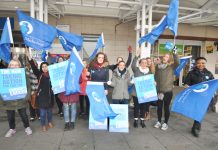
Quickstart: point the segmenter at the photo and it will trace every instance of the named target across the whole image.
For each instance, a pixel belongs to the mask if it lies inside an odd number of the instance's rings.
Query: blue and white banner
[[[123,132],[128,133],[129,131],[129,125],[128,112],[129,114],[128,109],[128,105],[126,104],[110,104],[111,107],[116,114],[119,114],[114,119],[110,119],[109,122],[109,132]]]
[[[90,55],[89,60],[95,59],[94,58],[96,55],[99,49],[104,47],[105,46],[104,41],[104,36],[102,32],[101,35],[98,39],[96,45],[96,47],[92,54]]]
[[[90,104],[90,109],[92,110],[91,114],[92,113],[94,120],[98,121],[99,122],[104,122],[107,117],[112,118],[116,117],[117,115],[118,114],[114,113],[107,100],[107,98],[104,91],[104,83],[102,82],[94,82],[88,81],[87,83],[86,92],[89,98]]]
[[[65,85],[64,87],[66,73],[68,64],[68,61],[63,61],[65,62],[62,62],[51,65],[48,66],[49,73],[51,81],[52,87],[54,94],[56,94],[61,93],[65,91]]]
[[[134,82],[139,103],[143,103],[147,102],[154,101],[158,100],[156,88],[154,77],[154,75],[152,74],[148,74],[150,75],[147,75],[139,77],[134,78]]]
[[[20,99],[22,99],[26,97],[27,93],[26,81],[25,70],[24,68],[20,68],[16,69],[0,69],[0,93],[4,101],[10,101]]]
[[[79,35],[74,34],[62,31],[57,29],[58,36],[59,40],[61,43],[63,48],[67,51],[72,51],[73,47],[74,47],[78,50],[76,51],[80,51],[82,49],[83,41],[83,37]]]
[[[108,124],[108,120],[106,117],[105,120],[102,122],[96,121],[93,117],[92,112],[93,112],[90,107],[89,118],[89,129],[92,130],[107,130]]]
[[[180,65],[175,69],[174,73],[176,77],[179,77],[179,75],[181,71],[185,66],[188,62],[189,60],[192,56],[188,56],[180,58]]]
[[[176,95],[175,99],[172,105],[172,109],[170,109],[174,112],[176,112],[185,116],[191,118],[200,122],[202,121],[206,113],[211,100],[215,93],[215,92],[218,88],[218,80],[216,79],[217,80],[212,80],[205,82],[200,83],[189,87],[183,90],[183,91]]]
[[[0,59],[2,59],[6,62],[9,63],[10,61],[11,51],[10,44],[14,43],[13,42],[13,39],[11,27],[10,20],[8,17],[5,23],[1,37],[0,46]]]
[[[80,91],[80,86],[79,82],[80,76],[84,67],[84,66],[80,57],[76,49],[73,46],[73,52],[72,50],[71,55],[68,63],[65,79],[65,87],[66,95],[74,94],[75,93],[79,93]]]
[[[167,25],[168,27],[175,36],[177,35],[178,25],[179,9],[179,0],[171,0],[171,2],[169,6],[169,9],[167,15]]]
[[[44,50],[51,49],[51,45],[54,40],[56,37],[57,33],[56,28],[53,27],[40,21],[33,18],[23,13],[22,11],[18,10],[16,12],[18,16],[18,19],[20,27],[24,42],[26,45],[36,50]]]

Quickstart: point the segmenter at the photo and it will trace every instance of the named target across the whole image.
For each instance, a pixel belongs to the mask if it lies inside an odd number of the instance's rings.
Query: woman
[[[89,61],[85,59],[83,60],[84,68],[80,77],[80,97],[79,95],[80,103],[80,115],[85,115],[89,116],[89,108],[90,106],[88,96],[86,95],[86,91],[87,81],[91,80],[90,79],[90,73],[88,71],[88,66],[87,61]],[[86,103],[86,108],[84,111],[84,99]]]
[[[42,129],[43,132],[47,131],[46,123],[46,119],[47,117],[48,124],[48,128],[53,128],[52,119],[52,108],[54,104],[54,95],[52,90],[51,83],[48,71],[48,65],[50,65],[46,62],[42,62],[40,65],[40,70],[36,67],[34,62],[29,56],[29,62],[33,71],[37,78],[39,83],[38,86],[37,94],[36,99],[36,104],[37,106],[40,110],[40,118]]]
[[[109,65],[108,60],[106,54],[102,53],[104,52],[99,52],[96,56],[92,61],[90,64],[89,70],[91,81],[100,82],[104,82],[105,94],[106,96],[108,93],[108,87],[107,82],[109,79],[109,72],[108,63]]]
[[[26,97],[22,99],[18,99],[11,101],[3,101],[2,97],[0,95],[0,100],[2,104],[4,109],[5,109],[7,113],[7,117],[9,125],[9,130],[5,135],[5,137],[9,137],[13,136],[16,132],[15,126],[16,128],[15,119],[15,111],[17,110],[20,116],[24,126],[26,134],[29,135],[33,134],[32,133],[32,131],[29,125],[29,122],[28,117],[26,112],[26,108],[28,105],[28,100],[30,97],[30,85],[29,80],[30,79],[26,78],[27,88],[27,93]],[[21,64],[19,60],[17,59],[12,59],[9,64],[8,67],[9,68],[21,68]]]
[[[130,74],[128,70],[127,70],[125,66],[125,62],[124,61],[120,61],[118,64],[118,68],[114,70],[112,77],[112,80],[107,82],[107,84],[113,87],[114,87],[112,94],[112,103],[115,104],[128,104],[129,96],[128,90],[128,86],[130,83]]]
[[[157,103],[157,112],[158,120],[154,126],[156,128],[160,128],[163,130],[167,130],[168,128],[168,122],[170,115],[170,109],[169,109],[172,97],[173,97],[173,90],[172,92],[174,85],[174,70],[178,67],[179,63],[178,55],[176,53],[174,49],[173,52],[173,56],[170,54],[165,54],[161,61],[158,57],[156,68],[155,66],[155,78],[157,85],[158,100]],[[163,104],[164,106],[164,113],[165,119],[163,124],[161,124],[162,112]]]
[[[192,71],[189,72],[185,80],[185,88],[186,88],[192,85],[207,81],[214,79],[214,77],[212,73],[206,69],[206,62],[207,62],[206,58],[202,57],[198,57],[198,59],[197,57],[195,61],[196,63],[196,64]],[[192,131],[193,136],[198,137],[199,135],[200,129],[201,131],[201,123],[195,120],[193,124]]]
[[[138,119],[140,116],[140,123],[142,128],[145,128],[146,126],[144,122],[145,110],[145,106],[146,108],[147,103],[143,103],[139,104],[138,101],[137,95],[136,92],[135,85],[132,92],[132,93],[134,105],[134,124],[133,124],[136,129],[138,126]],[[133,60],[131,68],[132,67],[133,74],[134,72],[134,77],[138,77],[148,75],[146,74],[151,74],[151,72],[147,66],[147,62],[146,58],[143,58],[139,60],[139,67],[137,67],[137,61],[140,55],[140,50],[137,50],[136,53],[136,55],[134,59]]]
[[[63,109],[62,111],[63,104],[59,98],[57,93],[56,95],[55,93],[55,97],[56,103],[58,107],[58,115],[60,115],[60,117],[63,117]],[[64,60],[64,58],[60,56],[60,57],[57,58],[57,63],[63,62]]]

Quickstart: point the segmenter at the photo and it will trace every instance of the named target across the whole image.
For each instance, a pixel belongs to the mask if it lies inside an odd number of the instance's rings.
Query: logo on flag
[[[33,26],[27,21],[21,21],[19,24],[21,28],[21,32],[25,34],[31,34],[33,30]]]

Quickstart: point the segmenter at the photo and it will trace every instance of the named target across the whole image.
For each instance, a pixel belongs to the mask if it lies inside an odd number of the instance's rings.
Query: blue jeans
[[[115,104],[128,104],[128,99],[112,99],[112,103]]]
[[[41,124],[43,127],[46,123],[46,115],[47,117],[48,123],[51,123],[52,121],[52,109],[50,108],[40,108],[40,118]]]
[[[65,122],[75,122],[77,109],[77,104],[76,103],[72,103],[68,104],[69,103],[63,103],[64,113],[64,118]]]

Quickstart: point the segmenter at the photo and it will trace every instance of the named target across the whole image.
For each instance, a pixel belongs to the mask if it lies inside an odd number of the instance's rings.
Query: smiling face
[[[103,54],[99,54],[97,57],[97,61],[100,65],[101,64],[104,62],[104,55]]]
[[[140,62],[140,64],[139,64],[142,69],[146,69],[147,67],[147,60],[146,59],[142,59]]]
[[[202,59],[200,59],[196,62],[196,66],[201,72],[204,68],[205,70],[206,64],[206,60]]]
[[[162,60],[163,64],[167,64],[168,63],[170,59],[170,55],[168,54],[166,54],[164,55]]]
[[[124,62],[120,62],[118,65],[118,69],[122,71],[122,69],[123,71],[125,67],[125,63]]]
[[[21,66],[21,65],[18,61],[12,60],[11,61],[9,64],[8,68],[20,68]]]
[[[61,57],[58,58],[58,63],[61,62],[63,62],[65,60]]]
[[[42,70],[45,74],[46,73],[48,72],[48,68],[47,64],[43,64],[42,66]]]

